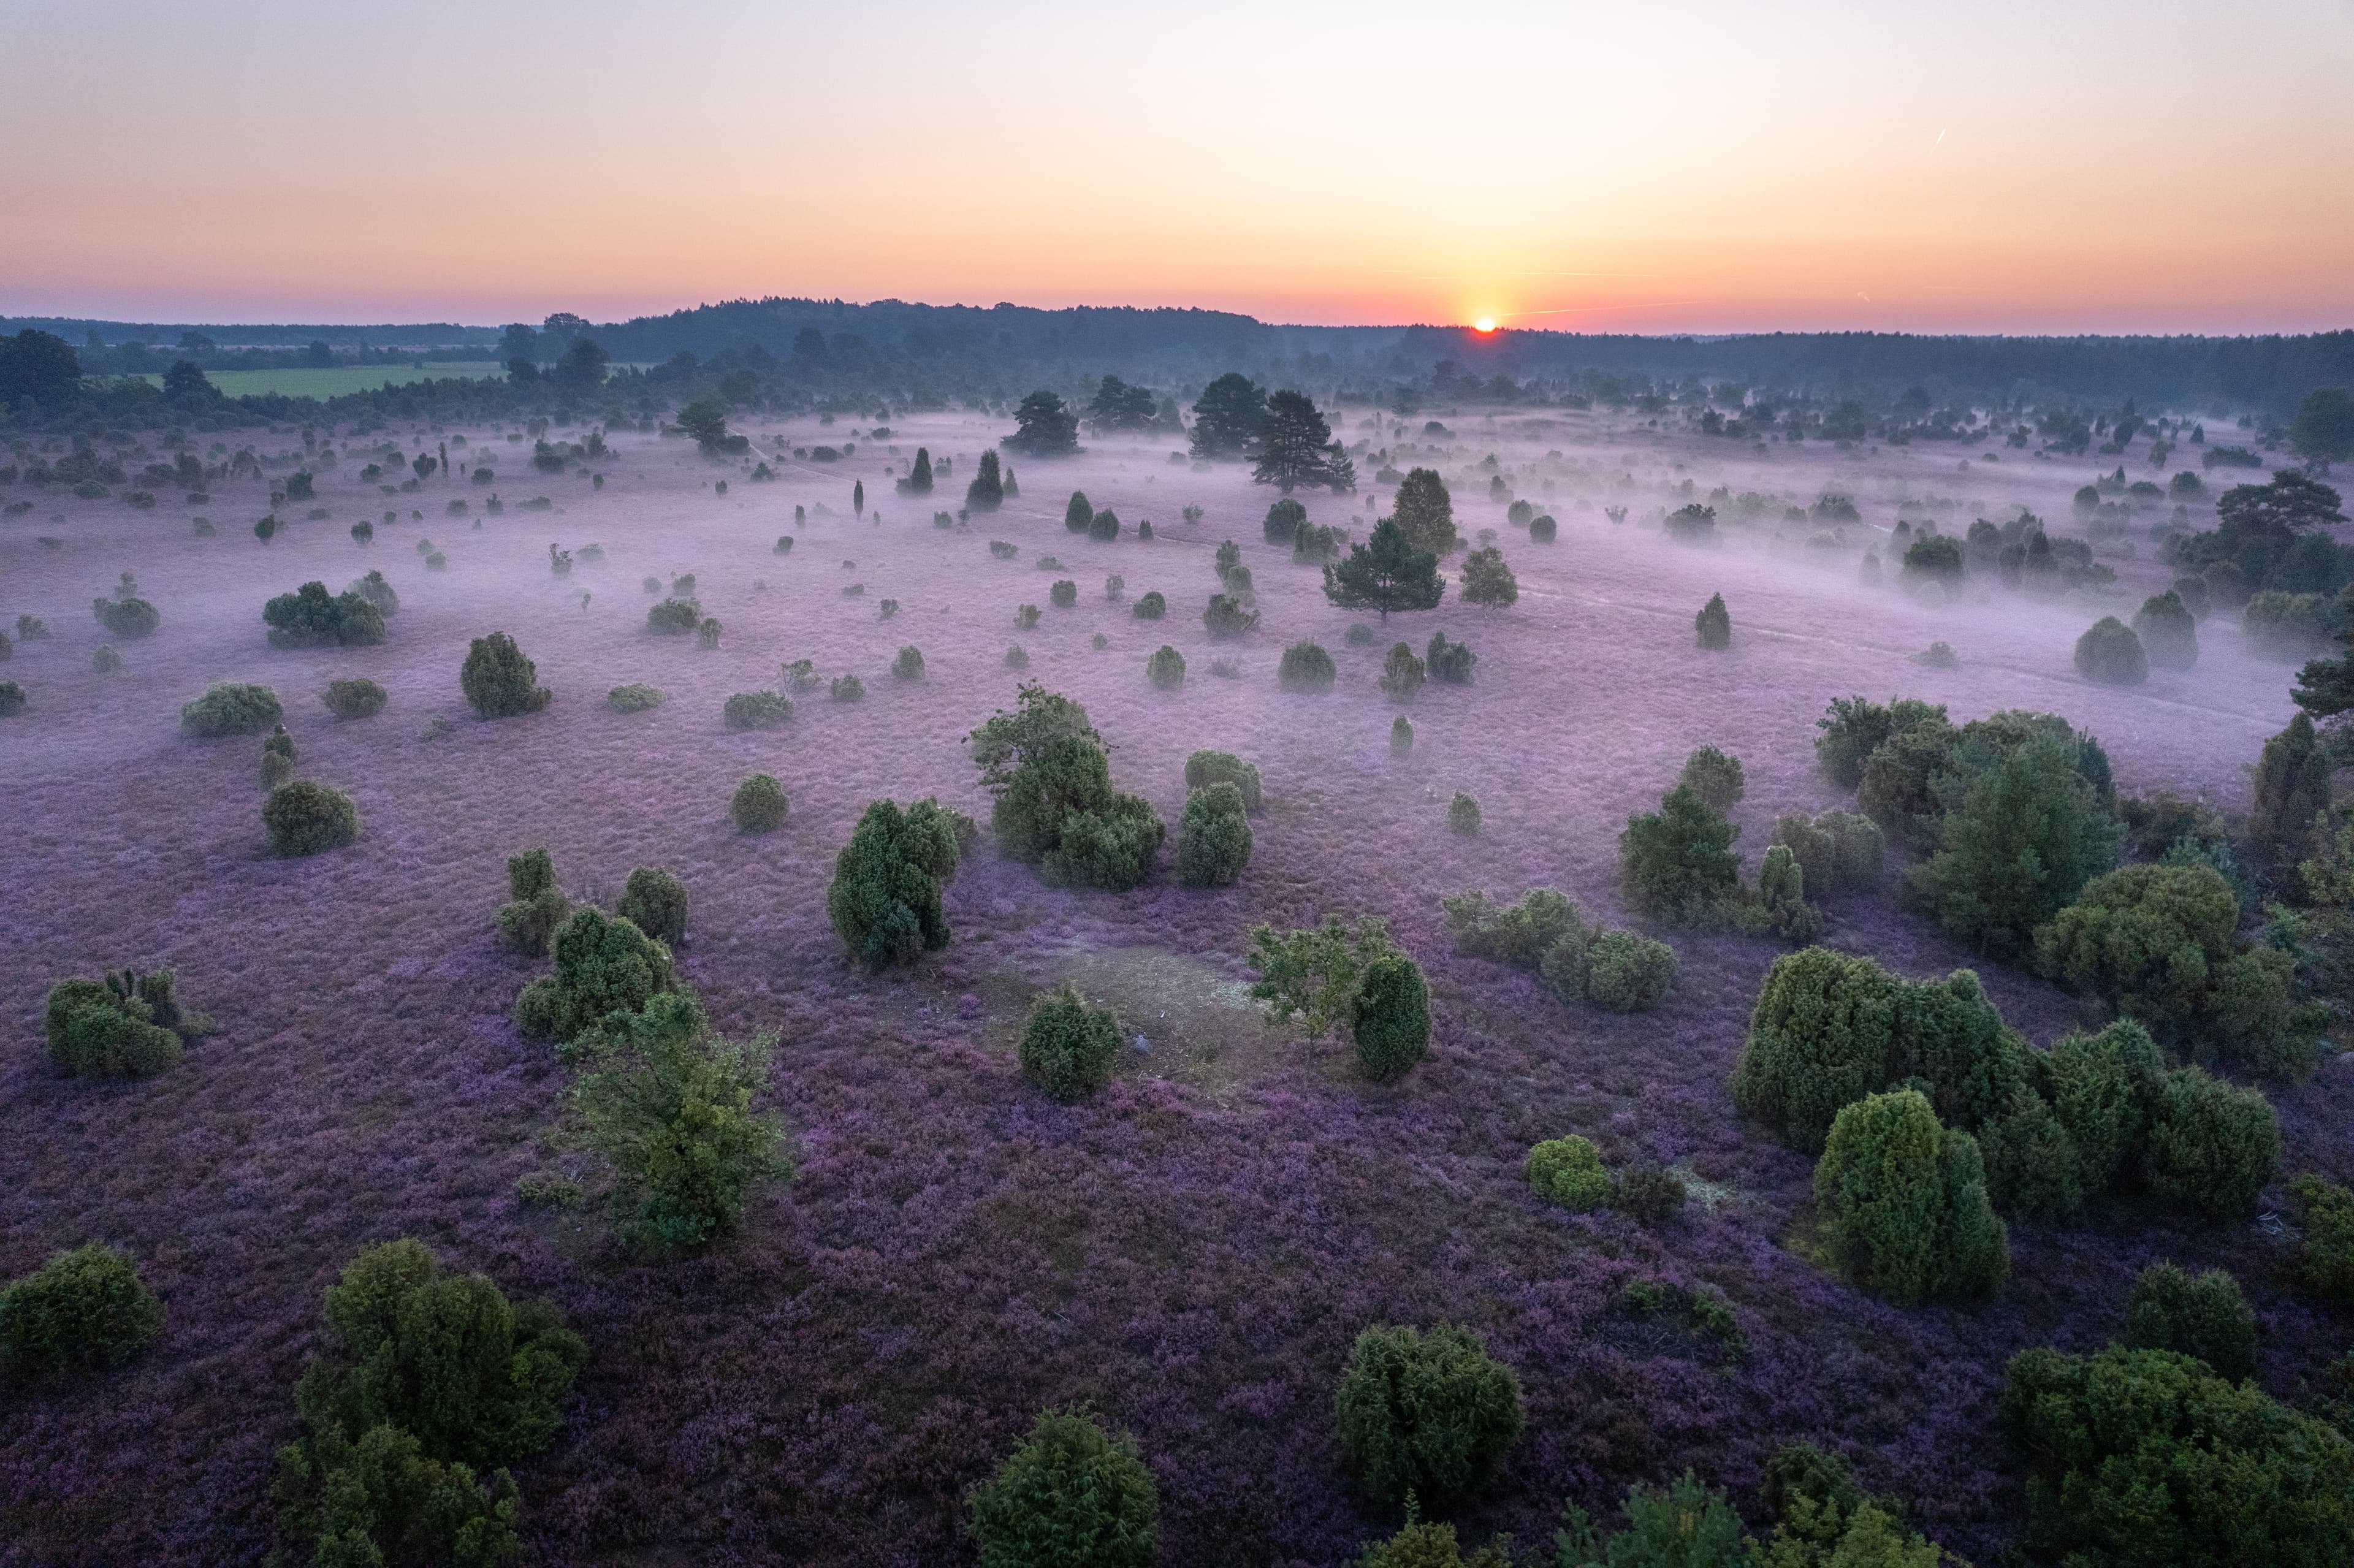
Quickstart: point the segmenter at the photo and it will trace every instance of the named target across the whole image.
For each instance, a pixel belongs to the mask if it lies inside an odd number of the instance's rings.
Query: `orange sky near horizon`
[[[1034,2],[976,10],[919,3],[884,14],[838,7],[414,1],[361,13],[245,0],[195,10],[143,0],[24,0],[0,8],[0,56],[16,63],[0,113],[0,313],[158,321],[531,321],[559,308],[602,320],[761,294],[978,303],[1195,305],[1303,323],[1465,322],[1596,331],[2257,332],[2354,326],[2354,9],[2340,0],[2270,0],[2228,12],[2167,0],[1895,15],[1852,0],[1775,10],[1734,5],[1195,5],[1140,12]]]

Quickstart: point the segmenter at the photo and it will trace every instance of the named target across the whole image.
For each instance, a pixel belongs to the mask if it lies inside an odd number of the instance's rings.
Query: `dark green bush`
[[[123,1364],[151,1344],[162,1330],[163,1307],[139,1277],[136,1265],[127,1254],[95,1241],[52,1255],[41,1267],[0,1287],[0,1370],[11,1378],[30,1381]]]
[[[1312,641],[1300,641],[1288,645],[1280,657],[1278,666],[1278,684],[1283,690],[1299,692],[1318,692],[1329,690],[1335,681],[1337,673],[1333,660],[1327,651]]]
[[[2228,882],[2209,864],[2137,863],[2088,881],[2076,900],[2035,933],[2036,962],[2043,972],[2093,989],[2165,1043],[2241,1067],[2296,1076],[2312,1065],[2314,1020],[2294,1003],[2290,990],[2292,959],[2275,948],[2243,948],[2236,937],[2240,907]]]
[[[1722,650],[1729,648],[1732,637],[1732,627],[1729,613],[1721,594],[1712,594],[1711,599],[1695,616],[1696,645],[1704,650]]]
[[[1535,515],[1530,522],[1530,538],[1532,543],[1548,544],[1555,542],[1557,535],[1557,522],[1550,514]]]
[[[1121,524],[1115,512],[1108,508],[1095,514],[1087,531],[1093,541],[1110,544],[1118,539]]]
[[[2034,931],[2076,898],[2091,878],[2110,869],[2122,841],[2122,826],[2080,768],[2080,744],[2039,735],[2003,754],[1967,785],[1958,805],[1938,822],[1936,853],[1907,877],[1907,895],[1932,912],[1946,933],[1996,957],[2013,957],[2031,951]]]
[[[1148,591],[1139,598],[1132,608],[1132,616],[1137,619],[1158,620],[1164,618],[1166,611],[1165,598],[1159,591]]]
[[[557,932],[570,915],[570,903],[557,887],[548,850],[539,846],[507,860],[509,900],[496,910],[493,922],[503,943],[516,951],[534,957],[546,956]]]
[[[461,671],[461,690],[480,718],[487,720],[540,712],[553,699],[551,691],[536,684],[535,665],[504,631],[473,640]]]
[[[1182,654],[1171,645],[1163,644],[1149,658],[1147,666],[1148,681],[1158,690],[1176,690],[1182,686],[1185,675],[1185,662]]]
[[[2211,1077],[2194,1065],[2168,1072],[2156,1096],[2142,1151],[2142,1177],[2159,1198],[2219,1221],[2250,1213],[2276,1170],[2282,1146],[2272,1107],[2259,1091]]]
[[[1720,813],[1728,812],[1745,794],[1744,774],[1739,760],[1709,745],[1691,753],[1680,775],[1679,785],[1690,787],[1704,803]]]
[[[340,789],[312,780],[296,779],[272,788],[262,808],[262,821],[272,853],[283,856],[304,856],[347,845],[358,838],[360,819],[351,796]]]
[[[734,792],[729,806],[729,816],[738,829],[749,832],[767,832],[781,826],[787,819],[789,806],[785,790],[774,777],[762,773],[748,777]]]
[[[1246,866],[1254,845],[1243,793],[1235,783],[1220,781],[1192,789],[1182,821],[1178,858],[1181,883],[1187,886],[1208,887],[1232,885]]]
[[[1391,949],[1366,962],[1356,988],[1352,1027],[1361,1066],[1374,1080],[1386,1083],[1400,1076],[1426,1054],[1431,1028],[1427,986],[1419,966],[1403,953]]]
[[[1611,1202],[1614,1208],[1644,1224],[1659,1225],[1680,1217],[1689,1198],[1683,1178],[1655,1163],[1641,1161],[1629,1166],[1621,1175]]]
[[[382,712],[389,699],[382,685],[366,678],[334,679],[323,694],[323,702],[338,720],[354,720],[374,716]]]
[[[1903,1306],[1934,1297],[1977,1297],[1999,1290],[2009,1269],[2005,1230],[1990,1206],[1978,1147],[1968,1134],[1941,1126],[1926,1097],[1909,1089],[1867,1097],[1839,1110],[1814,1177],[1825,1250],[1860,1286]]]
[[[2172,591],[2147,599],[2133,619],[2132,629],[2145,649],[2148,663],[2160,668],[2187,669],[2194,667],[2198,658],[2197,620],[2178,592]]]
[[[903,682],[921,682],[925,677],[925,664],[921,652],[911,644],[901,648],[894,660],[892,673],[895,678]]]
[[[1067,609],[1075,607],[1077,598],[1077,588],[1075,579],[1057,579],[1050,588],[1050,603],[1056,609]]]
[[[1411,753],[1415,741],[1415,733],[1411,723],[1402,713],[1394,717],[1390,736],[1389,747],[1393,756],[1403,757]]]
[[[2290,1183],[2290,1196],[2300,1212],[2303,1232],[2286,1271],[2289,1280],[2300,1289],[2341,1310],[2354,1309],[2354,1192],[2308,1172]]]
[[[1213,640],[1225,640],[1242,636],[1255,628],[1259,619],[1259,611],[1247,607],[1242,597],[1223,593],[1212,596],[1204,612],[1204,625]]]
[[[179,1020],[170,1002],[171,971],[160,969],[150,982],[126,971],[100,981],[77,979],[58,982],[48,994],[46,1012],[48,1052],[54,1066],[73,1075],[144,1077],[161,1072],[179,1060],[183,1042],[172,1025]],[[150,995],[163,999],[164,1016],[161,1016]]]
[[[778,728],[791,719],[793,708],[790,700],[773,689],[730,694],[723,705],[723,722],[728,730],[769,729]]]
[[[663,699],[660,689],[648,684],[631,683],[614,687],[609,692],[608,705],[616,714],[633,714],[651,710],[659,706]]]
[[[332,597],[321,581],[305,582],[295,593],[278,595],[268,601],[261,615],[269,629],[269,644],[278,648],[376,645],[385,641],[386,631],[382,612],[367,599],[354,590]]]
[[[1443,633],[1435,631],[1426,648],[1424,662],[1429,678],[1447,684],[1468,684],[1472,681],[1477,657],[1466,643],[1449,641]]]
[[[527,1037],[553,1039],[566,1046],[610,1013],[640,1012],[654,996],[673,988],[672,959],[668,948],[626,918],[610,917],[591,906],[578,908],[557,932],[553,942],[554,973],[530,981],[517,997],[514,1017],[519,1032]]]
[[[1873,704],[1860,695],[1832,700],[1825,716],[1816,722],[1820,734],[1816,741],[1817,763],[1826,778],[1841,789],[1855,789],[1861,780],[1867,759],[1895,735],[1927,723],[1944,723],[1946,710],[1915,701],[1893,699],[1889,706]]]
[[[1264,519],[1263,535],[1267,544],[1289,548],[1295,545],[1301,526],[1307,522],[1308,514],[1304,505],[1287,495],[1271,504]]]
[[[1596,1005],[1618,1012],[1647,1011],[1674,991],[1680,969],[1672,949],[1665,943],[1621,928],[1601,932],[1585,949],[1584,998]]]
[[[1427,672],[1426,662],[1415,654],[1409,644],[1401,641],[1394,644],[1385,657],[1383,673],[1376,682],[1381,690],[1396,701],[1410,702],[1425,683]]]
[[[1445,917],[1458,953],[1488,959],[1532,971],[1538,969],[1548,951],[1566,938],[1587,944],[1598,931],[1586,928],[1574,902],[1553,888],[1539,887],[1527,890],[1516,904],[1501,906],[1479,890],[1441,900]]]
[[[903,810],[889,800],[871,802],[840,856],[826,903],[833,927],[856,958],[873,966],[912,961],[925,951],[945,947],[950,935],[940,900],[940,885],[954,877],[959,859],[959,837],[951,815],[928,798]]]
[[[1482,814],[1476,798],[1467,792],[1458,791],[1451,798],[1447,811],[1447,823],[1451,832],[1466,835],[1475,835],[1481,830]]]
[[[1151,1473],[1139,1457],[1132,1438],[1111,1438],[1082,1410],[1049,1410],[1039,1414],[1027,1438],[988,1481],[976,1486],[970,1495],[971,1527],[982,1568],[1150,1568],[1158,1561],[1157,1492]]]
[[[752,1183],[771,1177],[791,1178],[791,1164],[779,1154],[780,1134],[771,1118],[751,1111],[752,1097],[766,1085],[775,1036],[763,1034],[747,1044],[716,1038],[693,995],[676,990],[652,997],[641,1012],[610,1014],[581,1035],[576,1050],[588,1067],[573,1092],[584,1145],[605,1156],[618,1175],[611,1212],[627,1244],[649,1251],[696,1245],[737,1225]]]
[[[2079,638],[2074,650],[2074,663],[2078,673],[2085,679],[2107,684],[2139,684],[2147,678],[2148,662],[2141,641],[2131,628],[2113,616],[2102,618]]]
[[[1532,1191],[1544,1201],[1576,1213],[1591,1212],[1607,1205],[1615,1187],[1593,1143],[1581,1136],[1571,1135],[1538,1142],[1530,1149],[1524,1161],[1525,1175]]]
[[[2252,1383],[2230,1383],[2197,1361],[2163,1351],[2113,1349],[2083,1358],[2035,1347],[2010,1358],[1999,1406],[1999,1422],[2028,1466],[2028,1545],[2038,1559],[2106,1568],[2145,1564],[2263,1563],[2280,1568],[2319,1568],[2344,1563],[2354,1532],[2354,1442],[2322,1422],[2278,1404]]]
[[[856,703],[864,700],[864,691],[863,683],[854,673],[832,680],[829,686],[829,699],[836,703]]]
[[[153,634],[160,623],[160,614],[150,602],[136,597],[121,599],[97,599],[93,600],[93,615],[96,621],[114,636],[128,641],[135,641]]]
[[[1738,829],[1691,788],[1681,785],[1664,796],[1659,811],[1631,817],[1619,842],[1622,894],[1630,910],[1679,924],[1704,922],[1738,886],[1739,857],[1730,849]]]
[[[1053,1098],[1066,1103],[1075,1103],[1108,1082],[1122,1042],[1120,1024],[1108,1010],[1089,1007],[1076,988],[1066,983],[1059,991],[1041,996],[1031,1008],[1017,1054],[1023,1071]]]
[[[2191,1276],[2172,1263],[2159,1262],[2144,1267],[2136,1278],[2129,1296],[2122,1341],[2126,1350],[2170,1351],[2201,1360],[2225,1379],[2234,1383],[2254,1375],[2256,1321],[2233,1275],[2218,1268]]]
[[[1518,1381],[1511,1370],[1490,1357],[1479,1337],[1460,1327],[1440,1323],[1425,1334],[1410,1327],[1373,1326],[1359,1333],[1335,1401],[1339,1443],[1345,1462],[1371,1496],[1394,1503],[1410,1495],[1437,1504],[1471,1492],[1490,1475],[1520,1438],[1524,1423]]]
[[[648,609],[646,620],[647,630],[657,635],[684,635],[698,631],[705,619],[700,602],[693,599],[667,598]]]
[[[227,682],[213,683],[199,699],[185,705],[180,711],[183,733],[195,736],[212,737],[261,733],[282,720],[282,708],[273,691],[267,686]]]
[[[0,717],[12,717],[20,715],[26,707],[26,696],[22,685],[14,680],[0,681]]]
[[[1257,767],[1226,752],[1204,749],[1190,753],[1185,765],[1184,779],[1189,791],[1222,782],[1234,784],[1240,792],[1246,812],[1256,815],[1262,808],[1262,781]]]
[[[1081,706],[1034,683],[1020,687],[1018,712],[996,715],[968,738],[993,799],[992,827],[1006,855],[1039,864],[1051,881],[1125,890],[1142,881],[1166,832],[1146,800],[1113,791],[1105,751]]]
[[[1880,884],[1884,860],[1884,839],[1878,826],[1863,815],[1834,809],[1810,819],[1797,813],[1778,818],[1770,843],[1788,847],[1799,866],[1808,895],[1819,898],[1841,892],[1869,889]]]
[[[615,913],[650,938],[674,948],[684,940],[686,926],[686,894],[682,882],[673,874],[662,868],[641,866],[631,871]]]

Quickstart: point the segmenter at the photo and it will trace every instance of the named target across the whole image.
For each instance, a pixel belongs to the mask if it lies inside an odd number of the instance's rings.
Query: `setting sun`
[[[1496,325],[1494,318],[1488,316],[1482,316],[1474,323],[1475,331],[1483,334],[1492,333],[1495,329]]]

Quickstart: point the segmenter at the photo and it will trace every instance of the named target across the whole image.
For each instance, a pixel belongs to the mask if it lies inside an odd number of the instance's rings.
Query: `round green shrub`
[[[2142,642],[2130,627],[2112,616],[2103,618],[2079,638],[2074,650],[2074,662],[2078,673],[2085,679],[2107,684],[2139,684],[2147,678],[2148,662]]]
[[[227,682],[212,683],[201,697],[181,707],[182,732],[192,736],[207,737],[258,734],[279,723],[283,717],[281,704],[269,686]]]
[[[631,683],[614,687],[609,692],[608,707],[617,714],[633,714],[651,710],[659,706],[663,699],[662,692],[654,686],[640,683]]]
[[[1270,505],[1263,523],[1264,537],[1267,544],[1287,548],[1294,546],[1300,527],[1309,517],[1302,503],[1287,496]]]
[[[844,675],[831,681],[829,687],[829,700],[838,703],[856,703],[864,700],[864,689],[860,678],[854,673]]]
[[[552,1038],[567,1044],[612,1012],[637,1012],[655,995],[673,988],[672,960],[668,949],[626,918],[608,916],[592,906],[582,906],[557,930],[553,944],[555,972],[529,982],[518,997],[514,1015],[519,1032],[531,1038]]]
[[[1618,1012],[1645,1012],[1674,991],[1680,969],[1673,951],[1666,943],[1619,928],[1601,933],[1585,949],[1585,998],[1597,1006]]]
[[[1094,514],[1092,507],[1083,492],[1075,490],[1066,506],[1065,520],[1066,530],[1074,534],[1084,534],[1090,527]]]
[[[1178,859],[1181,882],[1186,886],[1207,887],[1231,885],[1248,863],[1253,843],[1244,797],[1236,784],[1221,781],[1192,789],[1182,821]]]
[[[940,884],[955,875],[960,842],[950,815],[928,799],[904,810],[889,800],[871,802],[837,861],[827,901],[831,921],[855,958],[873,966],[911,961],[926,951],[944,947],[950,937],[939,894]]]
[[[2171,590],[2147,599],[2133,619],[2132,630],[2139,639],[2150,664],[2161,668],[2187,670],[2195,666],[2198,658],[2197,619],[2178,592]]]
[[[1439,1324],[1422,1334],[1411,1327],[1375,1326],[1359,1332],[1336,1397],[1337,1433],[1343,1459],[1369,1494],[1386,1502],[1401,1502],[1410,1494],[1427,1504],[1441,1504],[1471,1492],[1491,1475],[1522,1436],[1524,1421],[1518,1382],[1511,1369],[1490,1358],[1479,1336],[1456,1325]]]
[[[1451,832],[1468,835],[1477,834],[1480,830],[1482,819],[1479,806],[1476,799],[1469,793],[1458,791],[1452,798],[1447,811],[1447,824]]]
[[[1283,690],[1299,692],[1318,692],[1329,690],[1334,683],[1337,673],[1335,663],[1327,651],[1312,641],[1301,641],[1289,644],[1281,654],[1278,666],[1278,684]]]
[[[919,682],[925,679],[925,662],[920,651],[911,644],[900,648],[892,666],[892,673],[895,678],[903,682]]]
[[[1050,603],[1056,609],[1069,609],[1076,605],[1077,598],[1077,586],[1075,579],[1057,579],[1050,588]]]
[[[1171,645],[1163,644],[1149,658],[1147,671],[1149,683],[1156,689],[1167,691],[1182,688],[1185,676],[1185,662],[1182,653]]]
[[[2233,1275],[2217,1268],[2192,1276],[2168,1261],[2145,1266],[2137,1277],[2129,1296],[2122,1342],[2127,1350],[2170,1351],[2205,1361],[2222,1378],[2235,1383],[2255,1374],[2256,1320]]]
[[[646,620],[647,630],[657,635],[684,635],[697,632],[705,619],[699,602],[692,599],[669,598],[649,608]]]
[[[1166,602],[1163,595],[1156,590],[1144,593],[1138,599],[1132,608],[1131,613],[1134,618],[1150,620],[1155,620],[1164,618],[1166,613]]]
[[[1119,535],[1121,524],[1115,512],[1108,508],[1095,514],[1087,531],[1094,542],[1104,543],[1116,542]]]
[[[1356,992],[1352,1027],[1358,1058],[1365,1073],[1379,1083],[1399,1078],[1426,1053],[1431,1028],[1427,985],[1419,966],[1404,954],[1391,950],[1375,958],[1364,967]]]
[[[304,856],[347,845],[358,837],[360,822],[355,804],[345,791],[315,781],[299,779],[280,784],[270,790],[262,809],[263,823],[272,853],[284,856]]]
[[[1904,1307],[1932,1297],[1981,1297],[1999,1288],[2009,1269],[2006,1232],[1989,1204],[1978,1143],[1967,1133],[1941,1127],[1926,1097],[1914,1089],[1866,1096],[1838,1111],[1815,1174],[1815,1193],[1826,1252],[1859,1286]]]
[[[160,1335],[164,1315],[160,1302],[140,1278],[136,1265],[126,1254],[96,1241],[53,1255],[38,1269],[0,1288],[0,1368],[12,1377],[32,1380],[124,1364]]]
[[[1745,779],[1740,760],[1710,745],[1691,752],[1680,776],[1679,784],[1692,789],[1702,800],[1719,812],[1727,812],[1745,796]]]
[[[723,722],[727,729],[737,731],[751,729],[766,730],[779,727],[792,717],[792,703],[774,689],[730,694],[723,705]]]
[[[1038,1417],[1026,1439],[989,1480],[975,1487],[970,1494],[971,1527],[982,1568],[1151,1568],[1158,1560],[1157,1489],[1130,1437],[1109,1438],[1085,1412],[1048,1410]]]
[[[1734,1099],[1741,1111],[1773,1126],[1786,1142],[1804,1152],[1817,1152],[1840,1108],[1887,1085],[1894,1045],[1897,1004],[1903,982],[1869,959],[1811,947],[1774,960],[1749,1022],[1748,1034],[1732,1080]]]
[[[1263,803],[1261,777],[1256,765],[1243,760],[1230,753],[1203,748],[1188,755],[1183,778],[1190,791],[1220,782],[1231,783],[1239,789],[1246,813],[1258,814]]]
[[[125,641],[135,641],[153,634],[160,625],[160,614],[153,605],[143,599],[133,597],[123,599],[99,599],[93,600],[93,618],[111,634]]]
[[[1121,1043],[1120,1025],[1108,1011],[1089,1007],[1075,987],[1066,983],[1060,990],[1039,998],[1032,1007],[1018,1050],[1022,1069],[1053,1098],[1066,1103],[1076,1102],[1108,1082]]]
[[[675,948],[685,936],[687,899],[684,885],[673,873],[659,867],[637,867],[631,873],[615,913],[650,938]]]
[[[375,716],[383,711],[389,699],[385,689],[375,682],[362,678],[333,680],[323,694],[323,703],[338,720],[354,720]]]
[[[543,710],[552,699],[552,692],[536,684],[535,665],[504,631],[473,640],[461,671],[461,689],[471,706],[484,720],[521,715]]]
[[[2282,1144],[2273,1109],[2260,1091],[2212,1077],[2196,1066],[2184,1066],[2167,1074],[2157,1096],[2142,1153],[2142,1177],[2156,1196],[2220,1221],[2249,1213],[2276,1171]]]
[[[163,1071],[179,1059],[183,1047],[177,1033],[158,1023],[152,1005],[115,977],[112,984],[74,978],[52,987],[46,1002],[47,1053],[58,1070],[77,1076],[147,1077]]]
[[[1529,1150],[1524,1167],[1531,1189],[1543,1200],[1576,1213],[1587,1213],[1607,1205],[1613,1194],[1613,1181],[1592,1142],[1582,1136],[1571,1135],[1539,1142]]]
[[[1529,525],[1531,541],[1534,543],[1548,544],[1555,542],[1557,535],[1557,522],[1551,514],[1539,514],[1532,519]]]
[[[785,791],[775,777],[757,773],[739,785],[730,800],[729,815],[739,831],[766,833],[782,825],[788,817],[788,802]]]
[[[1400,641],[1392,646],[1385,657],[1383,673],[1377,682],[1379,688],[1395,701],[1411,702],[1425,683],[1427,672],[1425,661],[1416,655],[1408,643]]]

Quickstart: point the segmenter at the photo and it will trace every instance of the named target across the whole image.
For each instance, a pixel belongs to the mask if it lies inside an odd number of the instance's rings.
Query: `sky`
[[[1469,323],[1595,331],[2277,332],[2354,326],[2354,0],[1892,5],[1885,0],[1619,4],[1050,4],[828,5],[706,0],[398,0],[365,8],[255,0],[0,0],[0,313],[150,321],[534,321],[560,309],[604,321],[722,299],[784,295],[974,303],[1192,305],[1304,323]]]

